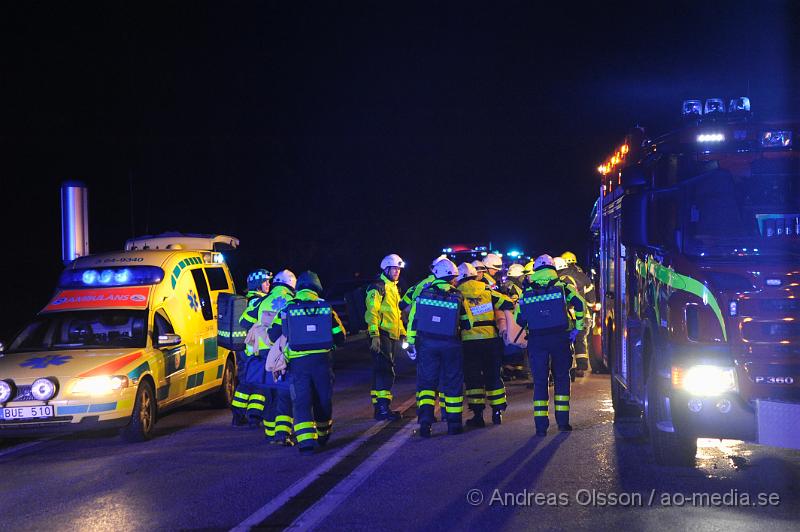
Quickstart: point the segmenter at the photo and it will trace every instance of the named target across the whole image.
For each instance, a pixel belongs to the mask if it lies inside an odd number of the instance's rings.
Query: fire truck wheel
[[[657,426],[659,422],[671,422],[665,406],[665,396],[660,385],[660,379],[656,376],[654,368],[652,368],[646,386],[647,403],[646,414],[646,421],[650,439],[656,463],[660,465],[671,466],[694,466],[697,449],[697,439],[680,434],[673,425],[674,432],[661,431]]]
[[[137,390],[136,399],[130,423],[120,431],[123,439],[129,442],[142,442],[151,439],[153,435],[153,428],[155,424],[157,411],[156,406],[156,400],[154,390],[150,380],[143,380],[140,384]]]

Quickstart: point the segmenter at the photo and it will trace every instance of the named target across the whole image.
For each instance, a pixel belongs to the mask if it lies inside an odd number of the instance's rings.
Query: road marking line
[[[294,521],[287,528],[292,529],[311,530],[317,527],[327,517],[337,509],[341,507],[345,500],[362,484],[392,455],[411,437],[417,425],[413,422],[409,422],[372,454],[360,465]]]
[[[9,448],[4,450],[0,451],[0,457],[9,455],[14,454],[27,448],[37,446],[47,442],[54,438],[45,438],[47,439],[38,440],[33,442],[29,442],[15,446]]]
[[[259,509],[238,525],[230,530],[232,532],[244,532],[264,521],[269,516],[289,502],[291,498],[295,497],[320,477],[331,469],[359,447],[363,443],[389,424],[387,420],[372,426],[358,437],[304,477],[298,480],[287,489],[282,492],[280,496],[274,498],[268,503]],[[416,404],[416,397],[413,397],[400,405],[400,411],[402,412]]]

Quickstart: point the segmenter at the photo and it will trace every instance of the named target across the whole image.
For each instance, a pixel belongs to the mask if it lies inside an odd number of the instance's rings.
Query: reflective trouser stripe
[[[371,401],[373,405],[377,403],[377,396],[376,398],[377,393],[375,390],[371,390]]]
[[[547,407],[548,405],[548,401],[546,400],[535,400],[533,404],[534,404],[534,407],[538,406],[542,406]]]
[[[565,411],[569,411],[569,403],[570,395],[554,395],[555,406],[555,410],[563,412]]]
[[[562,401],[567,402],[570,400],[570,396],[568,395],[555,395],[554,398],[555,401]]]
[[[291,434],[292,430],[293,418],[290,416],[282,415],[276,416],[276,432],[283,432]]]
[[[503,405],[507,404],[505,389],[501,388],[502,389],[490,390],[487,391],[487,397],[488,401],[491,406],[496,406]]]
[[[297,441],[300,442],[317,438],[316,426],[315,422],[311,421],[312,422],[306,422],[296,423],[294,427]]]
[[[239,391],[234,391],[234,398],[231,403],[232,408],[233,407],[245,409],[247,408],[247,403],[249,399],[250,395]]]
[[[417,393],[417,406],[420,407],[426,405],[435,406],[435,401],[436,393],[432,390],[423,390],[418,392]]]
[[[534,403],[534,417],[545,416],[545,418],[548,414],[548,400],[534,400],[533,405]]]
[[[483,404],[485,399],[486,392],[484,388],[473,388],[465,391],[465,395],[467,396],[467,404],[472,405]]]
[[[273,437],[275,434],[276,430],[276,426],[275,422],[265,421],[263,423],[265,431],[265,435],[268,437]]]
[[[569,405],[555,405],[555,411],[569,411]]]
[[[463,408],[464,396],[444,396],[445,402],[446,411],[448,414],[453,413],[463,413]]]
[[[394,398],[390,390],[371,390],[371,400],[372,404],[376,404],[378,399],[386,399],[390,401]]]
[[[546,417],[548,416],[548,412],[546,410],[544,411],[534,411],[534,417]]]
[[[266,396],[259,394],[251,394],[249,397],[249,402],[247,406],[247,411],[253,410],[264,411],[264,404],[266,401]]]

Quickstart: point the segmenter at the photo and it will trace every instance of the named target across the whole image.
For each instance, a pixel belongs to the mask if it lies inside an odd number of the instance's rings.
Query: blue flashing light
[[[136,286],[158,284],[164,279],[164,271],[158,266],[133,266],[131,267],[112,267],[101,270],[91,269],[69,269],[63,272],[59,281],[59,288],[88,288],[100,285],[109,287]]]
[[[519,251],[513,250],[508,252],[508,256],[511,257],[515,257],[513,258],[519,257],[521,253]]]

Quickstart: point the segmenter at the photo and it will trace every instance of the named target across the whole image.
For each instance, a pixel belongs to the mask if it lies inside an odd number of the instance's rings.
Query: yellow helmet
[[[575,264],[577,263],[577,259],[575,254],[569,251],[565,251],[561,256],[561,258],[563,258],[567,264]]]

